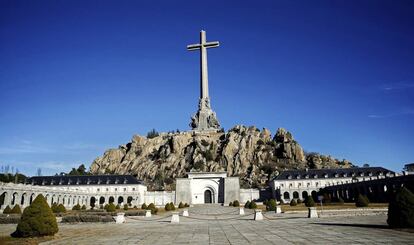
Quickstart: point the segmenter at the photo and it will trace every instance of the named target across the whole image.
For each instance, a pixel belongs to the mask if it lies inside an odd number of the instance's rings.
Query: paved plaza
[[[104,223],[59,224],[60,229],[55,240],[48,241],[44,244],[312,244],[414,244],[414,233],[389,229],[387,228],[385,215],[358,216],[346,217],[332,217],[312,219],[304,218],[305,214],[265,214],[265,221],[254,221],[252,210],[246,210],[245,216],[240,216],[236,208],[211,205],[201,205],[189,209],[190,217],[180,217],[180,224],[169,224],[171,217],[169,213],[151,218],[139,217],[128,217],[126,224]],[[15,229],[15,225],[0,225],[0,235],[8,234]]]

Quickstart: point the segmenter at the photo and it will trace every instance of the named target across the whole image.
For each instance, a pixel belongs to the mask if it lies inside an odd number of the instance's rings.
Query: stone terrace
[[[74,224],[59,224],[60,230],[55,240],[49,241],[44,244],[306,244],[310,243],[329,244],[414,244],[414,233],[389,229],[387,228],[385,215],[358,216],[345,217],[332,217],[313,219],[303,218],[304,214],[285,214],[281,216],[267,215],[270,219],[259,221],[252,220],[253,216],[251,210],[246,210],[246,215],[241,218],[237,213],[238,209],[229,207],[222,207],[214,205],[204,205],[188,209],[192,218],[180,217],[180,224],[169,224],[170,218],[168,214],[162,218],[155,215],[151,218],[137,217],[127,218],[127,224],[98,224],[94,223]],[[0,225],[0,235],[7,235],[15,229],[15,225]]]

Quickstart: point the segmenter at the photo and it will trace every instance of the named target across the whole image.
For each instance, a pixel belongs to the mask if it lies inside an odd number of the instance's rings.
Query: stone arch
[[[118,197],[118,202],[116,203],[121,204],[124,202],[124,198],[121,196]]]
[[[32,203],[34,200],[36,196],[35,192],[34,194],[33,192],[30,196],[29,203],[29,205],[32,204]]]
[[[23,193],[21,196],[20,205],[22,206],[26,204],[25,201],[27,202],[27,193]]]
[[[99,204],[101,205],[105,203],[105,197],[101,196],[99,200]]]
[[[17,204],[18,194],[17,192],[16,192],[15,191],[12,195],[11,205],[15,206],[13,205]]]
[[[8,194],[5,190],[0,196],[0,208],[4,206],[2,205],[6,205],[6,204],[8,200],[7,201],[8,195]]]
[[[290,193],[288,192],[284,192],[283,197],[285,199],[290,199]]]
[[[299,197],[299,193],[296,191],[293,192],[293,197],[294,199],[298,199]]]
[[[303,191],[302,194],[302,198],[305,199],[308,197],[308,192],[307,191]]]
[[[90,204],[89,204],[92,208],[95,207],[96,199],[93,195],[90,199]]]
[[[115,199],[113,196],[110,196],[108,200],[109,203],[114,203]]]
[[[133,198],[132,196],[128,196],[127,199],[127,204],[130,205],[132,204]]]
[[[318,200],[317,197],[317,193],[315,190],[311,192],[311,195],[312,197],[315,201]]]

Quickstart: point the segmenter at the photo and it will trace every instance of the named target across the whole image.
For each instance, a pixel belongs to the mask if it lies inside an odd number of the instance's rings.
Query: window
[[[284,184],[281,184],[281,187],[284,187]]]
[[[133,191],[135,191],[135,188],[132,188]]]
[[[117,188],[115,188],[115,191],[117,191]]]
[[[109,190],[109,188],[106,188],[107,193]]]
[[[307,183],[307,187],[310,187],[311,183]]]
[[[316,183],[316,187],[318,187],[319,183],[317,181]]]
[[[124,192],[128,191],[127,190],[127,188],[124,188]]]
[[[301,187],[301,183],[298,183],[298,187]]]
[[[290,182],[289,187],[292,187],[294,185],[291,183]]]
[[[97,188],[97,192],[101,191],[100,190],[100,188]]]

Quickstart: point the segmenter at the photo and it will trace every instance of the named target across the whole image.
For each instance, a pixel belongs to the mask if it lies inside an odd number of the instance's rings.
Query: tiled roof
[[[381,174],[386,175],[387,173],[396,174],[392,171],[381,167],[366,167],[364,168],[354,168],[332,169],[319,169],[297,170],[292,170],[284,171],[274,179],[280,180],[285,179],[294,179],[317,178],[336,178],[340,177],[361,176],[371,176],[369,175],[376,176]]]
[[[27,184],[40,185],[103,185],[126,184],[142,184],[143,182],[130,175],[84,175],[82,176],[39,176],[28,178],[26,182]]]

